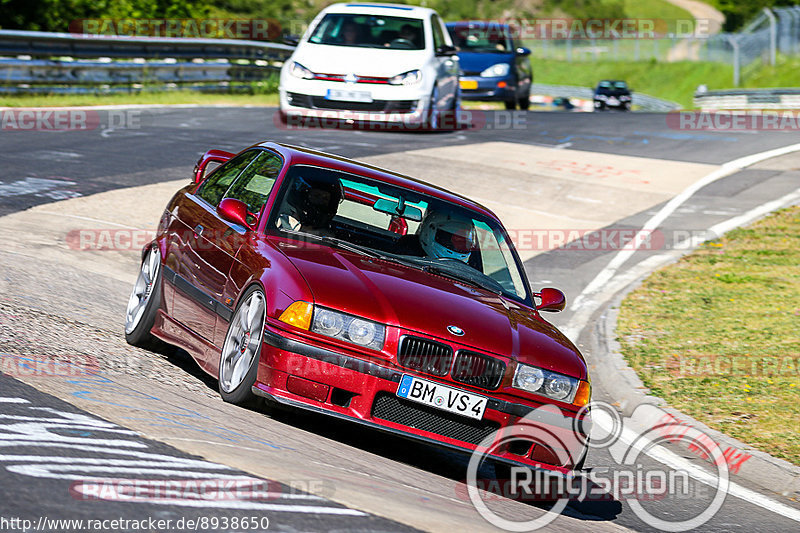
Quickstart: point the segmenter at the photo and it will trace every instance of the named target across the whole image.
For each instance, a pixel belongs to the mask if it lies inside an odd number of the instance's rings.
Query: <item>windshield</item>
[[[455,45],[460,51],[468,52],[487,53],[510,53],[513,49],[513,44],[506,29],[502,27],[478,27],[456,26],[447,28]]]
[[[459,280],[468,284],[524,301],[528,301],[528,293],[521,267],[504,230],[496,221],[472,210],[439,199],[350,174],[312,166],[296,165],[288,170],[268,223],[269,232],[288,234],[300,239],[344,248]]]
[[[613,82],[609,81],[601,81],[598,85],[598,89],[617,90],[627,90],[627,86],[626,82],[620,81]]]
[[[383,16],[352,14],[327,14],[314,29],[308,40],[312,43],[329,45],[395,49],[418,50],[425,49],[424,27],[421,19],[387,16]]]

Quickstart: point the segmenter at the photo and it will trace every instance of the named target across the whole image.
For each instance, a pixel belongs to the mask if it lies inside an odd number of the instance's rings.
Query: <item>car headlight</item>
[[[289,72],[292,76],[303,79],[312,79],[315,77],[313,72],[308,69],[297,62],[293,61],[289,68]]]
[[[622,101],[630,101],[632,97],[623,95],[618,98]]]
[[[507,76],[509,72],[509,64],[505,63],[499,63],[489,67],[480,73],[480,77],[500,77]]]
[[[391,77],[387,82],[392,85],[407,85],[405,86],[413,85],[419,82],[422,78],[422,74],[420,70],[413,70]]]
[[[566,375],[560,374],[529,365],[519,364],[516,369],[512,385],[515,388],[540,395],[557,400],[569,403],[572,402],[579,387],[580,380]]]
[[[600,100],[605,100],[608,98],[607,95],[602,94],[598,94],[593,98]]]
[[[311,327],[311,331],[317,333],[349,342],[372,349],[379,350],[383,349],[385,334],[385,327],[381,324],[328,309],[315,306]]]

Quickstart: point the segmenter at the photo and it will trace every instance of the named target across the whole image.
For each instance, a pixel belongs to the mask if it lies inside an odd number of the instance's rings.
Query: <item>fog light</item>
[[[507,85],[507,83],[505,81],[501,81],[497,83],[497,87],[503,89],[501,88],[505,88]]]

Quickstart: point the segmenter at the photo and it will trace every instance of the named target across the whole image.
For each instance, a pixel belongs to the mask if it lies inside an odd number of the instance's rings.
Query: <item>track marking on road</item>
[[[747,156],[725,163],[718,169],[710,173],[687,187],[679,194],[673,198],[645,223],[632,240],[632,245],[629,249],[621,250],[614,256],[606,267],[589,283],[575,300],[571,308],[575,310],[579,309],[590,296],[598,291],[616,275],[617,271],[638,249],[641,243],[645,242],[649,234],[653,231],[668,217],[700,189],[720,179],[761,161],[794,152],[800,151],[800,144],[792,145]]]
[[[568,325],[561,328],[562,332],[573,341],[577,340],[592,314],[609,298],[635,280],[670,262],[687,250],[711,238],[717,237],[731,230],[755,220],[783,206],[790,205],[800,200],[800,189],[782,197],[758,206],[743,214],[721,222],[711,227],[700,236],[694,236],[674,244],[671,251],[653,256],[641,261],[626,271],[617,273],[594,295],[587,295],[585,290],[576,300],[573,304],[574,314]],[[585,295],[587,296],[578,306],[578,299]]]
[[[592,314],[610,297],[638,278],[681,255],[692,241],[684,240],[674,246],[673,251],[647,258],[626,271],[618,272],[623,263],[635,253],[636,249],[620,251],[583,291],[572,306],[575,313],[570,325],[561,329],[570,339],[577,340]],[[638,233],[633,242],[640,242],[640,235],[655,229],[684,202],[703,187],[715,181],[761,161],[800,150],[800,143],[782,148],[759,153],[729,162],[690,186],[668,203],[648,221]],[[800,200],[800,188],[791,193],[756,207],[743,214],[711,226],[705,233],[706,237],[718,236],[761,217],[781,207]],[[713,475],[690,461],[660,446],[655,446],[642,452],[673,470],[682,470],[695,479],[708,485],[717,486]],[[800,523],[800,511],[730,481],[727,493],[733,496]],[[633,431],[623,428],[621,438],[631,442]]]
[[[654,445],[646,448],[640,434],[628,428],[622,427],[620,435],[620,440],[631,446],[641,449],[643,453],[674,470],[686,472],[691,478],[710,486],[716,488],[718,483],[717,476],[660,445]],[[800,523],[800,510],[785,505],[729,480],[726,492],[730,495]],[[615,429],[613,419],[606,417],[597,417],[593,422],[611,434]]]
[[[62,218],[69,218],[106,224],[132,230],[139,229],[132,226],[121,224],[114,222],[88,217],[70,214],[53,212],[49,211],[40,211],[41,214],[56,216]]]
[[[50,407],[31,405],[28,400],[16,397],[1,397],[0,404],[26,404],[24,408],[8,406],[8,412],[0,412],[0,467],[11,473],[37,478],[76,482],[69,489],[87,498],[145,504],[331,515],[368,516],[365,512],[340,506],[285,504],[281,500],[291,501],[328,502],[323,498],[312,494],[262,490],[262,485],[272,482],[251,476],[225,465],[151,450],[149,443],[141,441],[138,433],[93,416],[63,411]],[[235,499],[224,499],[215,491],[215,498],[208,498],[203,492],[191,491],[168,498],[149,496],[121,499],[117,491],[98,492],[97,483],[106,483],[113,487],[117,483],[186,483],[187,488],[198,486],[195,480],[205,480],[209,482],[249,482],[259,490],[259,497],[275,500],[269,503],[259,499],[248,500],[232,493]],[[13,453],[13,448],[23,448],[23,453]],[[97,432],[111,435],[98,439]],[[92,454],[88,456],[75,455],[81,453]]]

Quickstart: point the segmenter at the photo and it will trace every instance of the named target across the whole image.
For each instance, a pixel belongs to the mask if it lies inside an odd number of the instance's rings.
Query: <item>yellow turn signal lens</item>
[[[313,305],[307,302],[301,301],[297,301],[293,303],[280,315],[279,320],[296,327],[306,330],[310,329],[313,310]]]
[[[588,404],[590,400],[591,394],[591,384],[585,381],[580,381],[578,389],[574,399],[573,404],[582,407]]]

